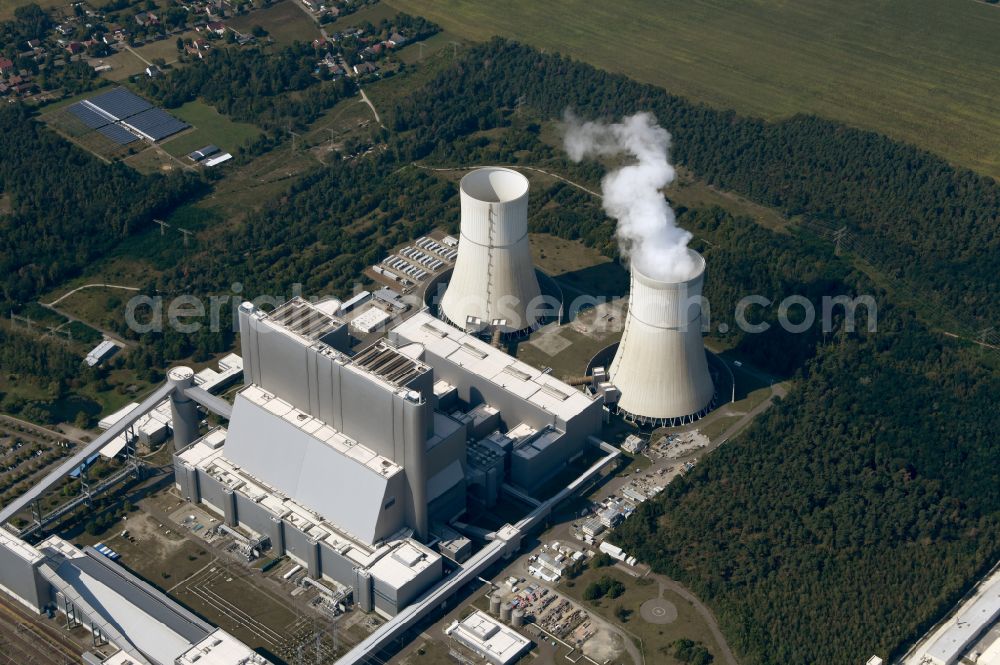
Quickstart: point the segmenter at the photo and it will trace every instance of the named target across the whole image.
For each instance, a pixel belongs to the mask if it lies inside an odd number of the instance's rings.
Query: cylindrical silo
[[[525,613],[522,609],[517,609],[512,612],[512,620],[511,624],[514,628],[518,628],[523,626]]]
[[[500,618],[502,622],[506,623],[510,623],[512,616],[512,605],[509,603],[504,603],[501,607],[500,614]]]
[[[179,451],[194,441],[197,437],[200,417],[197,408],[197,404],[185,394],[184,390],[194,385],[194,372],[190,367],[178,366],[168,370],[167,379],[174,388],[171,394],[171,426],[173,433],[175,451]]]
[[[704,257],[690,249],[696,268],[685,281],[667,282],[652,279],[632,266],[630,298],[623,336],[609,371],[609,378],[621,393],[617,408],[628,419],[644,424],[674,426],[697,420],[709,411],[714,395],[714,386],[709,371],[701,334],[702,320],[701,296],[705,270]]]
[[[500,328],[505,334],[530,329],[539,322],[528,320],[531,309],[540,307],[540,289],[535,273],[529,245],[527,219],[529,183],[523,175],[511,169],[490,167],[469,172],[460,182],[461,220],[461,236],[454,270],[440,304],[440,310],[444,317],[459,328],[468,329],[477,325],[490,326],[500,319],[505,322]]]
[[[499,616],[500,612],[501,604],[501,599],[498,593],[494,592],[490,597],[490,614],[494,616]]]

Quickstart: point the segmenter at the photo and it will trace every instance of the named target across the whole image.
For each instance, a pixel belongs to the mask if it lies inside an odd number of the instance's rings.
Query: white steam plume
[[[636,162],[607,173],[602,182],[603,206],[606,212],[617,221],[616,233],[622,253],[634,267],[650,278],[668,282],[684,281],[692,276],[696,267],[686,247],[693,235],[676,225],[675,215],[660,190],[675,179],[675,171],[668,159],[670,134],[659,125],[652,114],[643,112],[627,117],[619,123],[582,122],[567,110],[565,117],[564,145],[569,157],[577,162],[588,156],[608,156],[627,154],[635,158]]]

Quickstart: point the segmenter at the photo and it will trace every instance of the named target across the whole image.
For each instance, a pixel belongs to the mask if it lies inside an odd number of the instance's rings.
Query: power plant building
[[[601,400],[573,387],[434,317],[425,311],[418,313],[401,323],[389,333],[389,339],[399,344],[401,352],[414,356],[433,367],[435,378],[447,385],[438,388],[460,404],[455,416],[470,423],[471,439],[489,442],[494,449],[499,448],[509,455],[509,480],[517,486],[531,492],[550,478],[587,446],[587,437],[601,431],[603,404]]]
[[[602,402],[421,311],[372,344],[351,356],[344,321],[301,299],[293,299],[267,314],[246,303],[239,309],[245,385],[236,395],[228,428],[217,428],[175,455],[176,481],[184,497],[213,508],[227,524],[267,538],[276,554],[287,554],[299,560],[313,578],[325,577],[353,590],[357,606],[392,617],[443,576],[443,556],[428,547],[431,523],[444,525],[466,511],[471,498],[474,505],[494,505],[505,482],[529,492],[559,471],[587,445],[587,438],[601,429]]]
[[[689,249],[697,268],[687,280],[676,282],[665,282],[650,278],[633,266],[628,310],[622,338],[609,370],[609,379],[620,392],[618,408],[628,420],[656,426],[675,426],[696,421],[711,409],[715,390],[709,371],[702,336],[702,310],[700,301],[705,270],[704,257]]]
[[[200,665],[269,665],[271,661],[257,654],[235,638],[198,617],[94,548],[81,549],[57,536],[51,536],[37,546],[33,546],[0,529],[0,569],[3,581],[2,590],[33,611],[40,613],[53,610],[63,613],[69,625],[83,625],[120,649],[105,662],[138,665],[186,665],[196,662]]]

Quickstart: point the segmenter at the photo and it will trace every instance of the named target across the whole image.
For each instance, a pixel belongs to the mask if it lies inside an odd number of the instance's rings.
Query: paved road
[[[710,443],[709,449],[713,449],[720,445],[739,433],[745,427],[758,415],[772,405],[775,397],[783,397],[788,393],[785,384],[773,384],[771,387],[771,393],[768,398],[746,413],[735,423],[714,440]]]

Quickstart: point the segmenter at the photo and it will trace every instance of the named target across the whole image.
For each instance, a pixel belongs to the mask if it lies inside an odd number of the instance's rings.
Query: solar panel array
[[[111,124],[97,128],[97,131],[114,142],[120,145],[126,145],[138,140],[138,137],[117,124]]]
[[[129,126],[138,130],[155,141],[165,138],[185,129],[189,126],[160,109],[156,108],[151,108],[127,118],[123,122]]]
[[[119,145],[126,145],[138,140],[138,136],[125,127],[142,134],[154,141],[160,140],[186,129],[189,125],[175,118],[124,88],[119,87],[70,106],[68,110],[90,128],[96,130]]]
[[[99,94],[85,101],[119,120],[127,118],[152,108],[150,103],[122,87],[118,87],[106,93]]]
[[[82,122],[92,129],[97,129],[109,124],[110,121],[81,103],[75,103],[67,109]]]

